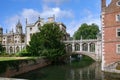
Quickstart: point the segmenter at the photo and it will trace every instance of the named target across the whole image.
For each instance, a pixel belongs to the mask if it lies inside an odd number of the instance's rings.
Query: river
[[[61,65],[52,65],[39,69],[20,75],[14,77],[17,78],[19,78],[33,80],[120,80],[120,78],[118,78],[118,76],[120,77],[120,75],[113,75],[109,73],[103,73],[101,70],[101,66],[99,62],[92,63],[91,65],[84,67],[77,67],[80,65],[72,65],[76,63],[72,62],[67,64]]]

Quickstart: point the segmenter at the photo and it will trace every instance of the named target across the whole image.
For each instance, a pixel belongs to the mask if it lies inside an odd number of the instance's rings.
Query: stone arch
[[[88,44],[87,43],[83,43],[82,46],[82,51],[88,51]]]
[[[90,43],[89,46],[90,52],[95,52],[95,43]]]
[[[75,45],[75,51],[80,51],[80,45],[77,43],[75,43],[74,47]]]
[[[19,52],[20,50],[18,45],[16,48],[16,52]]]
[[[3,50],[6,51],[6,47],[3,47]]]
[[[72,44],[67,44],[66,47],[66,51],[68,52],[72,52]]]
[[[11,45],[10,48],[10,53],[13,53],[13,49]]]

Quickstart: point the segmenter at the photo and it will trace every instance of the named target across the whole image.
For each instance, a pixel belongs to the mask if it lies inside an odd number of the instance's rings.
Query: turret
[[[22,26],[19,19],[18,22],[16,26],[16,33],[22,34],[23,33],[22,28]]]
[[[2,43],[2,39],[3,33],[3,29],[4,28],[0,27],[0,43]]]
[[[101,7],[102,11],[105,11],[106,5],[106,0],[101,0]]]

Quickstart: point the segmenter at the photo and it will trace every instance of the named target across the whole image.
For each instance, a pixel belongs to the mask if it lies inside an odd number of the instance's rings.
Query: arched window
[[[40,27],[41,25],[42,24],[38,23],[37,26]]]
[[[80,51],[80,46],[77,42],[75,45],[75,51]]]
[[[16,52],[19,52],[19,47],[17,45],[16,50]]]
[[[82,51],[88,51],[88,44],[87,43],[83,43],[82,46]]]
[[[67,52],[72,52],[72,46],[73,45],[69,44],[66,46]]]
[[[13,53],[13,49],[11,45],[10,49],[10,53]]]
[[[91,52],[95,52],[95,43],[90,43],[90,47],[89,45],[90,49],[89,47],[90,51]]]

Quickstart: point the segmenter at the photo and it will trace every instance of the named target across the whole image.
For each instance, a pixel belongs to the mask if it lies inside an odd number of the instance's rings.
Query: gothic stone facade
[[[26,21],[26,41],[28,45],[29,43],[29,42],[31,38],[31,37],[34,33],[39,32],[39,28],[43,26],[45,24],[50,23],[54,23],[59,26],[60,30],[61,30],[65,33],[64,34],[63,40],[69,40],[70,36],[71,35],[66,32],[66,27],[63,23],[59,22],[55,22],[55,17],[53,16],[54,17],[49,17],[47,22],[44,21],[44,19],[39,17],[37,21],[33,24],[28,24]]]
[[[101,7],[102,5],[102,11],[101,15],[102,19],[102,70],[106,69],[104,68],[108,66],[109,66],[109,65],[114,63],[115,62],[120,61],[120,0],[111,0],[111,2],[107,7],[106,2],[106,0],[101,0],[102,4]]]
[[[2,44],[6,51],[6,53],[16,53],[20,51],[25,48],[25,34],[23,33],[22,26],[19,20],[16,26],[16,32],[13,32],[13,30],[8,33],[6,32],[7,33],[3,34],[2,39]]]
[[[44,19],[39,17],[37,21],[35,23],[31,24],[28,23],[26,19],[26,26],[25,33],[23,33],[22,26],[19,20],[16,26],[16,32],[13,32],[13,30],[8,33],[3,34],[3,30],[4,29],[0,28],[0,33],[1,31],[0,36],[2,37],[0,37],[2,41],[2,44],[6,50],[7,53],[16,53],[20,51],[26,47],[26,45],[29,45],[29,41],[31,40],[31,37],[34,33],[39,32],[39,28],[43,26],[44,24],[49,23],[54,23],[59,26],[60,30],[62,30],[65,34],[63,38],[63,40],[69,40],[70,36],[66,31],[66,27],[63,23],[59,22],[55,22],[55,17],[53,16],[54,17],[49,17],[47,22],[44,21]]]

